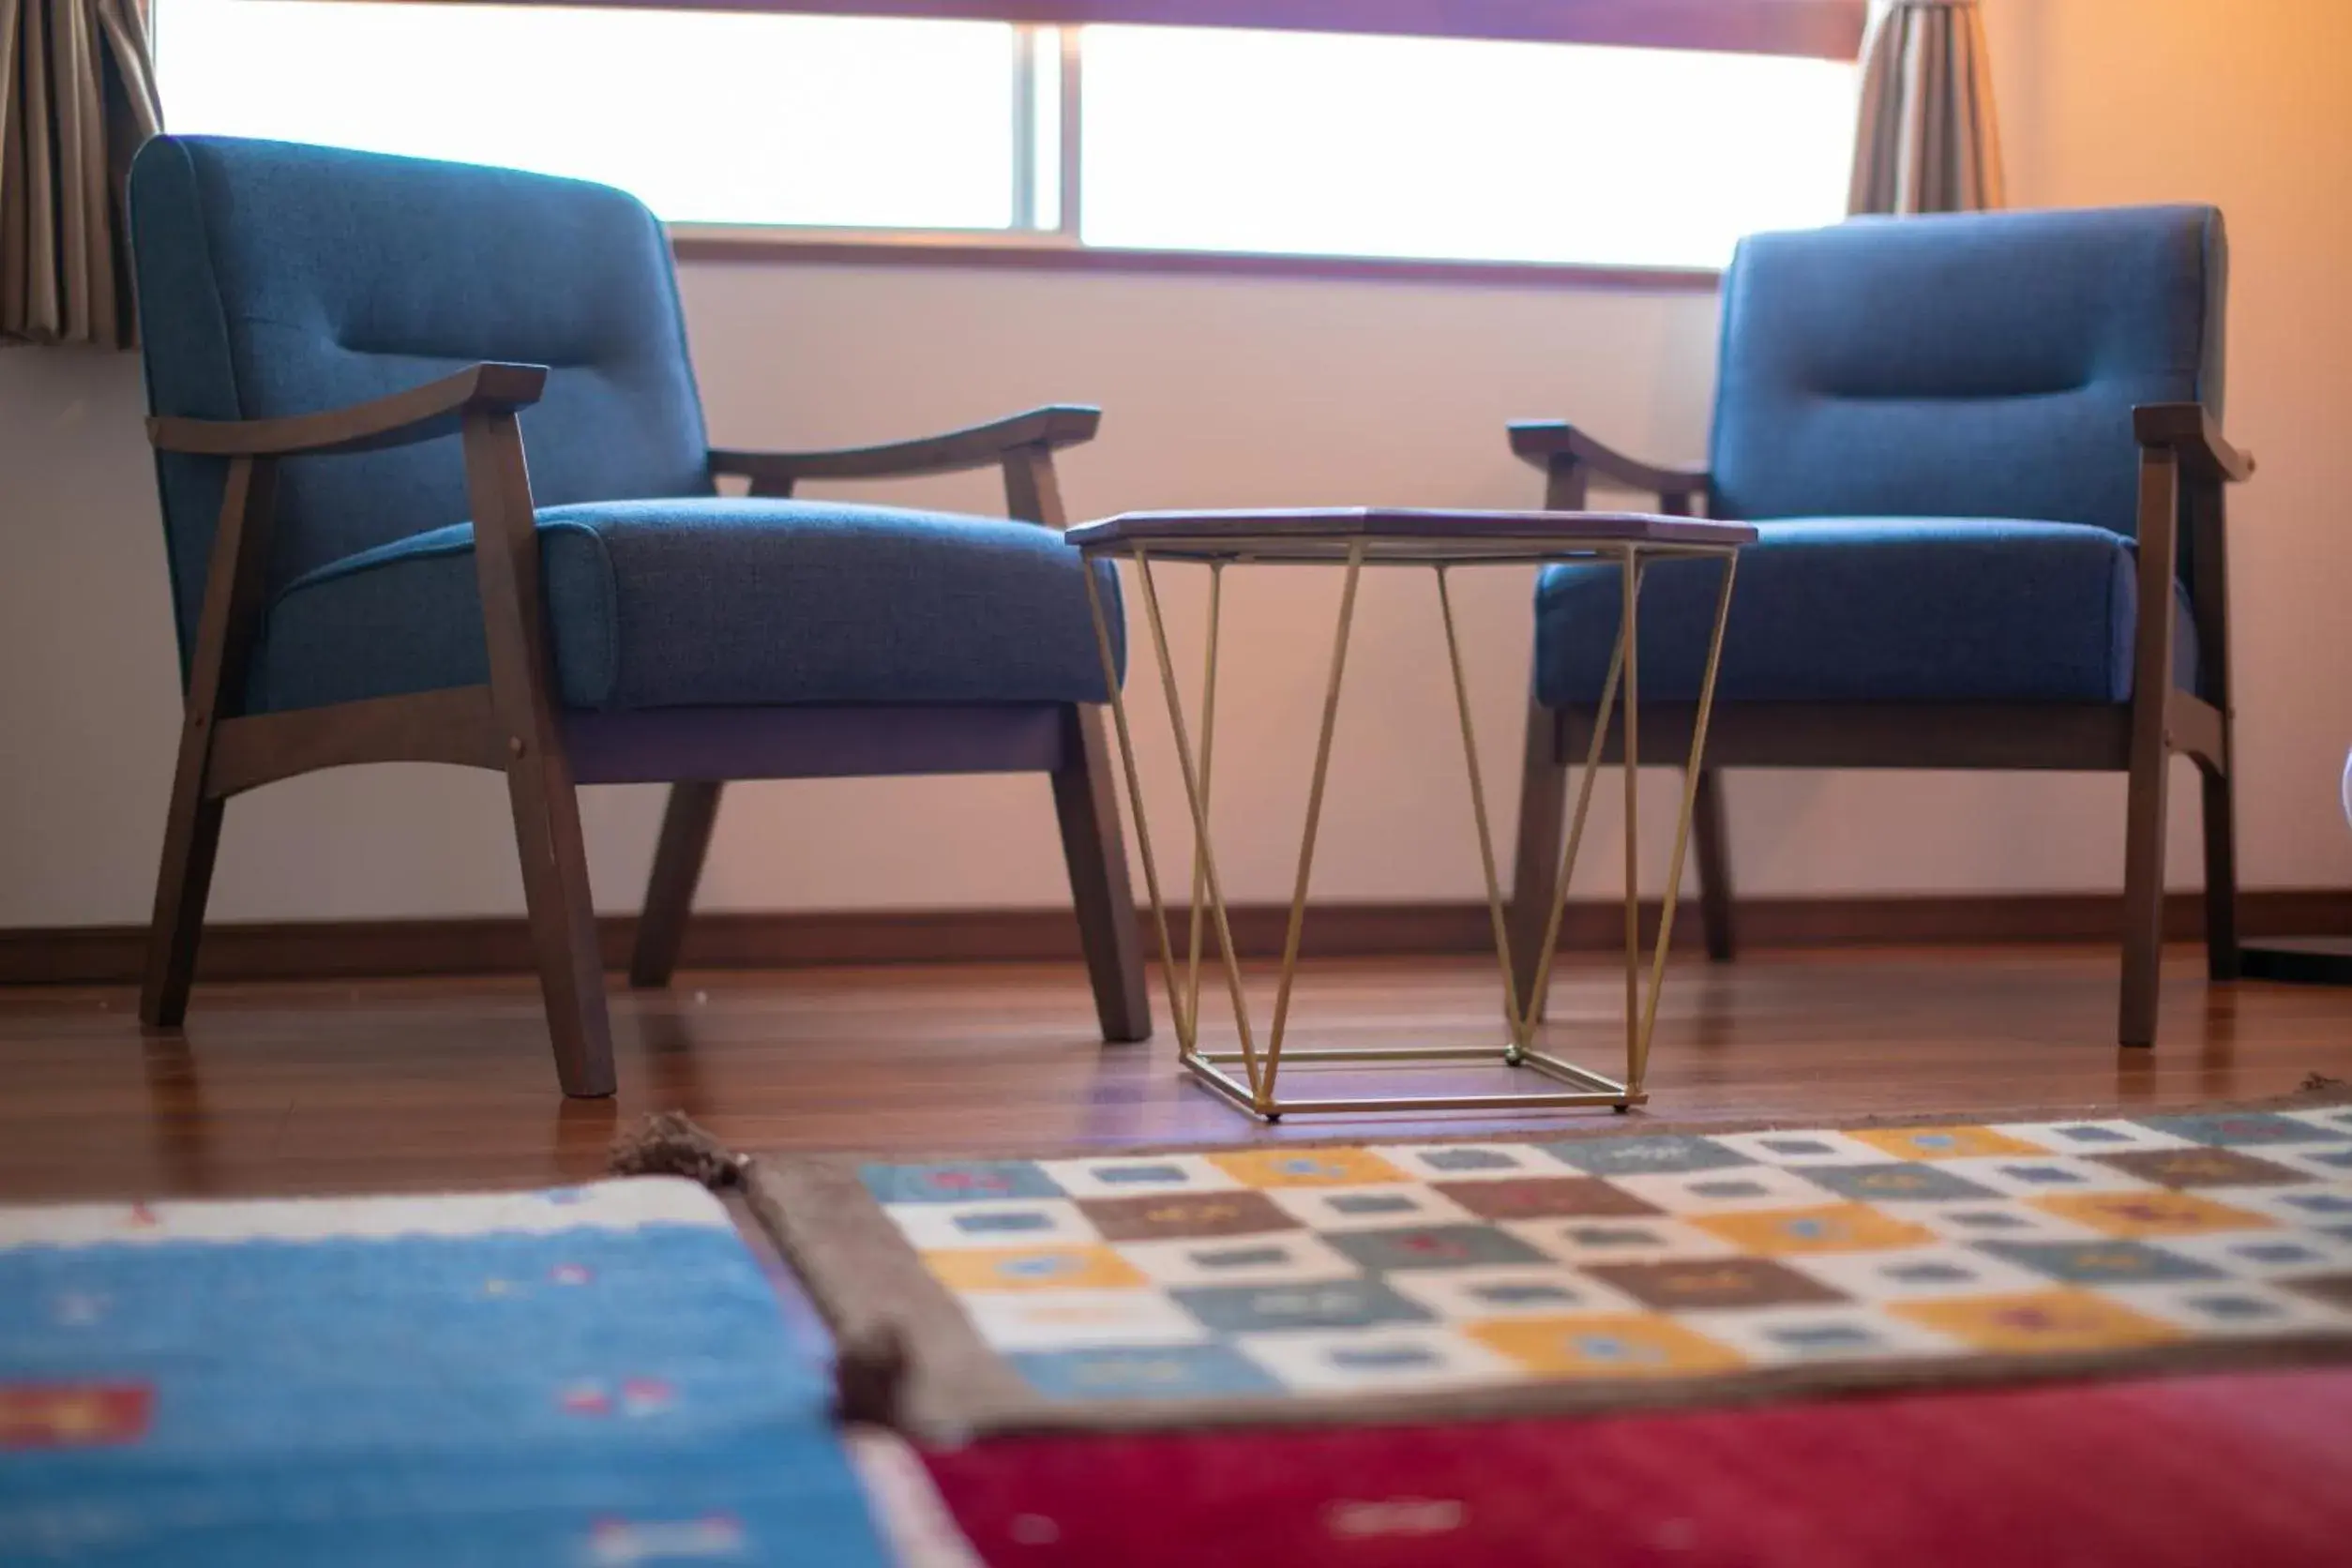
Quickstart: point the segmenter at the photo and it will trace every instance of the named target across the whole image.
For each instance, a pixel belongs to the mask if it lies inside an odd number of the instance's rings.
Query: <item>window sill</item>
[[[1666,293],[1711,293],[1720,285],[1720,269],[1205,250],[1176,250],[1079,246],[1053,234],[1032,235],[986,231],[836,232],[680,225],[670,228],[675,259],[689,264],[799,264],[855,266],[912,266],[1295,279]]]

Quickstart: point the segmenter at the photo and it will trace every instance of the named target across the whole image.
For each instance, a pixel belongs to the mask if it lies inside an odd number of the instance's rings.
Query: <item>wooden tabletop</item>
[[[1588,553],[1631,544],[1666,554],[1685,550],[1714,554],[1752,542],[1758,536],[1751,524],[1631,512],[1566,512],[1375,507],[1130,512],[1070,528],[1064,536],[1091,553],[1142,545],[1154,556],[1187,560],[1332,561],[1361,543],[1366,562],[1433,564],[1550,558]]]

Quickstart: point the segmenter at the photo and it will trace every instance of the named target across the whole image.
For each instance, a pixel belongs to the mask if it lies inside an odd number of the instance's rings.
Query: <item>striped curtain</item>
[[[1908,214],[1980,210],[2005,205],[2005,187],[1983,25],[1977,0],[1890,0],[1874,17],[1863,55],[1864,69],[1849,209],[1851,213]]]
[[[143,0],[0,0],[0,342],[124,348],[135,339],[122,201],[129,156],[161,127]]]

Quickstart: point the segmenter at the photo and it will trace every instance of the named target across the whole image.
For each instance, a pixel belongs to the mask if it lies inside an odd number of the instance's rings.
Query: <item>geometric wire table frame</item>
[[[1183,1068],[1214,1093],[1265,1123],[1294,1115],[1460,1109],[1609,1107],[1621,1111],[1646,1102],[1645,1076],[1662,990],[1740,548],[1756,535],[1742,524],[1636,514],[1349,511],[1130,514],[1068,531],[1089,560],[1118,553],[1134,563],[1195,835],[1188,940],[1181,976],[1105,604],[1092,569],[1084,573]],[[1510,1035],[1502,1046],[1285,1049],[1314,854],[1361,573],[1366,565],[1425,565],[1434,570]],[[1519,995],[1448,572],[1457,565],[1545,563],[1614,559],[1621,570],[1621,618],[1529,994]],[[1246,998],[1210,830],[1223,576],[1229,565],[1336,563],[1345,572],[1271,1019],[1260,1048]],[[1656,940],[1645,954],[1639,920],[1638,825],[1639,592],[1647,566],[1660,558],[1720,558],[1725,564],[1703,672]],[[1621,724],[1625,826],[1625,1076],[1616,1079],[1538,1048],[1534,1037],[1613,709]],[[1541,1074],[1564,1087],[1532,1093],[1411,1093],[1286,1099],[1277,1090],[1284,1063],[1377,1068],[1492,1061]],[[1210,573],[1199,751],[1192,745],[1153,571],[1155,561],[1204,565]],[[1234,1017],[1238,1049],[1203,1049],[1199,1032],[1204,923],[1213,927]]]

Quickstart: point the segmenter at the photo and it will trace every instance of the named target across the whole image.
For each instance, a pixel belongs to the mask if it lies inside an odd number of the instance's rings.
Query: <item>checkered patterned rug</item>
[[[2352,1108],[2340,1105],[2080,1119],[1568,1137],[1529,1141],[1282,1144],[1180,1153],[895,1163],[797,1156],[757,1162],[754,1199],[840,1330],[903,1336],[913,1368],[901,1412],[917,1430],[954,1431],[1560,1410],[1850,1387],[2302,1360],[2352,1350]]]

